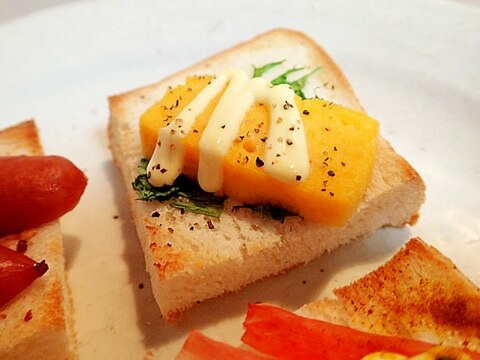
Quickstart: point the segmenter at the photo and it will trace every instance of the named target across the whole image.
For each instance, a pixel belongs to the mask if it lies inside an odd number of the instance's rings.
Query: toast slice
[[[423,340],[429,342],[464,348],[474,351],[480,352],[480,289],[461,273],[450,260],[433,247],[428,245],[419,238],[413,238],[390,260],[382,266],[352,284],[335,290],[336,299],[324,299],[307,304],[297,311],[300,315],[332,322],[375,333]]]
[[[37,261],[45,259],[49,267],[48,271],[41,277],[36,280],[24,291],[0,309],[0,358],[12,360],[17,359],[76,359],[76,342],[73,324],[73,311],[70,293],[66,280],[63,244],[59,221],[54,221],[37,228],[25,231],[17,235],[8,235],[0,239],[1,245],[14,249],[20,239],[26,240],[28,245],[25,255]],[[43,155],[40,143],[38,131],[33,120],[30,120],[0,131],[0,156],[27,155]]]
[[[286,59],[280,71],[297,66],[312,68],[321,66],[322,70],[315,73],[309,80],[305,89],[307,96],[317,96],[362,111],[362,107],[341,71],[324,51],[310,38],[293,30],[276,29],[213,56],[156,83],[109,98],[110,109],[109,134],[111,149],[114,160],[121,172],[126,186],[133,220],[144,251],[147,271],[150,275],[154,295],[163,316],[168,320],[176,318],[186,309],[203,300],[238,290],[250,283],[285,271],[300,264],[304,264],[324,253],[365,236],[384,226],[401,226],[416,222],[419,209],[424,200],[424,184],[417,172],[383,139],[379,139],[379,147],[373,177],[362,202],[353,217],[343,227],[323,227],[296,217],[287,218],[283,223],[257,214],[247,209],[234,211],[235,199],[228,199],[220,219],[180,211],[162,203],[138,201],[131,184],[138,174],[138,165],[142,155],[139,133],[139,116],[163,96],[168,87],[183,83],[188,75],[214,74],[232,68],[238,68],[252,74],[253,66]]]

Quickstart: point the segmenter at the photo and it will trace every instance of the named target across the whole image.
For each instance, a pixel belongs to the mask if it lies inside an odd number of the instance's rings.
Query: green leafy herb
[[[307,79],[315,73],[321,69],[321,67],[316,68],[299,78],[295,80],[289,81],[288,76],[293,73],[304,70],[304,67],[296,68],[298,67],[294,67],[287,70],[272,80],[271,81],[272,85],[286,84],[291,86],[296,95],[303,99],[307,99],[302,89],[305,87]],[[260,77],[265,73],[273,68],[282,64],[285,60],[269,63],[260,67],[254,67],[253,77]]]
[[[134,181],[132,185],[137,194],[138,200],[149,201],[157,200],[158,201],[170,201],[170,205],[177,208],[196,213],[219,218],[223,209],[223,204],[226,198],[216,196],[212,193],[205,192],[200,187],[197,182],[189,179],[183,175],[179,176],[172,185],[165,185],[161,187],[155,187],[150,184],[147,178],[146,169],[148,163],[148,159],[141,159],[139,166],[139,174]]]
[[[181,174],[172,185],[165,185],[161,187],[154,187],[148,181],[146,173],[146,168],[148,164],[148,159],[142,159],[139,164],[139,174],[132,184],[134,190],[136,191],[138,200],[149,201],[169,201],[170,206],[186,211],[218,218],[220,217],[223,210],[226,197],[220,197],[202,190],[197,182],[188,178]],[[269,204],[263,205],[234,205],[233,209],[247,208],[259,214],[263,217],[270,217],[283,223],[286,217],[295,216],[299,216],[296,214]]]
[[[253,77],[259,77],[263,76],[263,74],[267,72],[271,69],[281,64],[287,60],[281,60],[281,61],[269,63],[263,66],[259,67],[254,67]]]
[[[175,186],[170,186],[154,187],[149,183],[146,174],[142,174],[137,176],[132,185],[135,191],[137,192],[138,200],[152,201],[155,200],[162,201],[170,199],[178,193],[179,188]]]
[[[263,217],[270,217],[275,220],[279,221],[283,223],[287,217],[300,216],[297,214],[289,211],[278,207],[276,207],[270,204],[255,205],[247,204],[242,205],[237,205],[233,206],[233,210],[236,210],[244,208],[248,209],[259,214]]]
[[[290,84],[292,82],[289,82],[287,77],[288,77],[289,74],[304,70],[304,67],[296,68],[298,67],[294,67],[292,68],[287,70],[283,73],[276,77],[275,79],[271,80],[272,85],[286,84]]]
[[[294,91],[296,95],[297,95],[302,99],[307,99],[303,92],[303,88],[305,87],[307,79],[316,72],[322,68],[318,67],[296,80],[292,81],[287,81],[286,77],[289,73],[305,69],[303,68],[294,68],[288,71],[276,78],[277,79],[272,80],[272,84],[276,85],[276,83],[281,84],[279,83],[284,83],[290,85]]]
[[[220,217],[223,210],[223,201],[218,203],[210,201],[200,201],[182,197],[177,197],[170,205],[176,208],[183,209],[186,211],[218,218]]]

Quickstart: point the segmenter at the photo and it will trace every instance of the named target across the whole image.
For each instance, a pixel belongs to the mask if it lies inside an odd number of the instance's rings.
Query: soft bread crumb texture
[[[21,359],[77,359],[77,346],[73,326],[73,309],[69,290],[66,283],[66,279],[62,239],[59,222],[54,221],[37,228],[28,230],[19,234],[11,235],[0,238],[0,244],[15,249],[17,242],[21,239],[26,240],[28,245],[25,255],[37,261],[45,259],[49,267],[48,271],[40,278],[36,280],[24,291],[0,309],[0,358],[12,360]],[[38,135],[38,131],[32,119],[4,130],[0,131],[0,156],[25,155],[43,155]]]
[[[166,320],[177,320],[185,310],[204,300],[239,290],[252,282],[286,271],[292,267],[307,263],[322,254],[364,237],[384,226],[403,226],[415,218],[424,199],[424,184],[417,172],[400,156],[396,153],[387,141],[380,137],[371,181],[357,210],[343,226],[337,227],[322,226],[296,217],[289,218],[283,223],[257,215],[246,209],[232,211],[235,200],[230,200],[220,219],[207,218],[202,215],[181,212],[165,204],[138,201],[131,184],[138,174],[138,164],[143,155],[138,122],[141,115],[163,96],[169,86],[174,87],[184,82],[187,77],[196,74],[216,73],[226,69],[235,68],[250,72],[253,64],[259,65],[286,58],[285,69],[301,64],[310,68],[322,66],[322,71],[317,72],[308,80],[306,92],[357,110],[362,109],[348,82],[339,69],[325,52],[307,36],[291,30],[276,29],[211,57],[159,82],[110,98],[109,138],[113,157],[124,179],[133,220],[143,248],[155,298]],[[150,216],[158,211],[159,217]]]

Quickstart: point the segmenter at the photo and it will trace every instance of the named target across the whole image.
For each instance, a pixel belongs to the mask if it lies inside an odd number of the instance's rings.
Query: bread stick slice
[[[461,273],[455,265],[435,248],[428,245],[420,238],[413,238],[386,263],[377,269],[351,284],[335,290],[336,299],[323,299],[310,303],[299,309],[298,313],[305,316],[325,320],[379,334],[412,338],[445,345],[463,348],[478,352],[480,351],[480,289]]]
[[[8,235],[0,239],[2,245],[15,249],[16,245],[20,239],[26,240],[28,245],[25,255],[37,261],[45,260],[50,268],[44,275],[33,282],[29,287],[0,309],[0,358],[12,360],[39,359],[77,359],[75,334],[73,324],[73,308],[69,290],[66,280],[64,251],[59,221],[57,220],[31,230],[27,230],[18,235]],[[27,155],[42,155],[43,151],[40,142],[38,131],[33,120],[30,120],[0,131],[0,156]]]

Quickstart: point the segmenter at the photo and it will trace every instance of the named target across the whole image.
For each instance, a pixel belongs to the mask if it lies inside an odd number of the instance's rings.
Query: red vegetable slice
[[[14,233],[41,225],[58,218],[76,206],[87,184],[87,178],[71,161],[59,156],[8,156],[0,158],[0,235]]]
[[[413,356],[423,352],[435,345],[415,340],[373,334],[322,321],[305,318],[278,307],[263,304],[249,305],[246,319],[244,323],[245,332],[242,338],[243,342],[264,353],[274,356],[279,359],[312,359],[359,360],[364,356],[377,351],[385,351],[394,352],[408,356]],[[480,354],[475,354],[468,352],[474,359],[480,359]]]
[[[42,276],[48,269],[48,265],[43,261],[38,263],[26,256],[3,246],[0,246],[0,308],[7,303],[25,289],[36,279]]]
[[[221,342],[216,341],[207,337],[196,330],[193,330],[189,335],[176,359],[177,360],[222,360],[226,359],[233,360],[262,360],[269,359],[269,357],[265,357],[244,349],[237,348]]]

